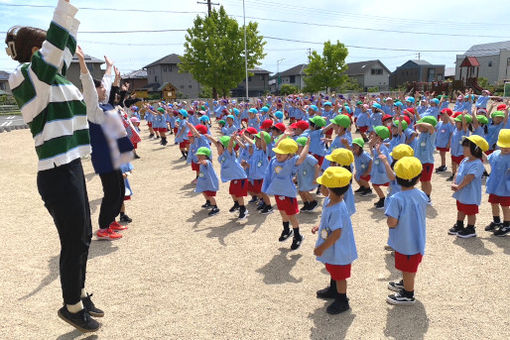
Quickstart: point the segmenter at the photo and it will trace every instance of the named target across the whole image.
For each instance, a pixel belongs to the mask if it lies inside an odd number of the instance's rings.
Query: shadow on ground
[[[18,300],[25,300],[37,294],[44,288],[50,284],[59,277],[59,255],[51,257],[48,261],[48,274],[44,277],[36,288],[27,294],[19,298]],[[112,247],[112,242],[108,241],[93,241],[90,246],[88,260],[90,260],[94,258],[108,255],[118,250],[118,247]]]
[[[463,248],[469,253],[475,255],[492,255],[493,253],[494,252],[489,249],[485,248],[485,246],[481,238],[475,237],[464,239],[457,237],[455,237],[453,244],[457,245]]]
[[[356,316],[351,309],[345,312],[337,315],[330,315],[326,313],[327,306],[333,302],[328,300],[323,307],[317,309],[312,313],[309,314],[308,318],[314,322],[314,326],[311,329],[310,339],[318,340],[319,339],[345,339],[348,330]]]
[[[77,330],[73,330],[73,331],[63,334],[57,337],[56,340],[71,340],[79,338],[83,336],[83,335],[84,334]],[[99,336],[95,334],[94,334],[82,339],[83,340],[94,340],[99,339]]]
[[[391,252],[387,252],[385,255],[385,260],[386,268],[389,273],[387,277],[382,278],[378,278],[378,281],[387,281],[385,282],[400,280],[401,278],[401,272],[395,268],[395,259]]]
[[[196,232],[209,231],[209,232],[206,236],[209,238],[217,238],[221,245],[226,246],[225,240],[229,235],[238,231],[244,228],[246,224],[240,224],[237,220],[233,220],[221,226],[216,226],[210,227],[203,229],[195,229]]]
[[[294,254],[289,257],[287,256],[291,250],[283,247],[278,249],[280,253],[273,256],[269,263],[260,268],[255,271],[258,273],[263,274],[263,282],[268,285],[272,284],[295,283],[299,283],[303,281],[302,277],[298,279],[292,276],[290,272],[297,262],[302,256],[302,254]]]
[[[415,304],[411,306],[398,306],[388,307],[388,310],[386,324],[384,331],[384,335],[387,337],[398,340],[402,339],[413,339],[417,340],[424,339],[424,335],[427,333],[429,326],[429,320],[424,306],[420,301],[416,300]]]

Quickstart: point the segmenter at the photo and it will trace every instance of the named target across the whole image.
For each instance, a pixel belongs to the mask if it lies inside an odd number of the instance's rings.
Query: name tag
[[[427,146],[426,145],[426,142],[422,142],[420,145],[423,147]]]
[[[379,161],[378,159],[373,162],[377,165],[380,163],[380,159]]]
[[[325,240],[327,239],[329,235],[329,231],[328,228],[324,228],[323,230],[322,228],[321,234],[321,238]]]

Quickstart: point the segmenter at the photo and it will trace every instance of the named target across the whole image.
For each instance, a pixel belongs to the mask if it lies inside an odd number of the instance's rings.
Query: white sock
[[[82,289],[81,292],[81,298],[86,298],[87,296],[85,289]]]
[[[84,309],[81,299],[79,302],[73,305],[71,305],[67,304],[66,306],[69,312],[74,314],[79,312]]]

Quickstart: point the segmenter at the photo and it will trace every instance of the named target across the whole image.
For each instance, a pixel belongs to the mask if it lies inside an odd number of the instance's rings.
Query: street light
[[[277,60],[277,76],[278,74],[277,81],[277,93],[279,96],[279,90],[280,80],[281,78],[279,72],[279,65],[283,60],[284,62],[285,58],[280,58],[282,59]]]
[[[248,67],[247,60],[247,48],[246,29],[245,10],[245,1],[243,0],[243,14],[244,34],[244,41],[245,61],[245,81],[246,87],[245,85],[246,93],[246,99],[249,99],[248,80],[248,70],[247,65]]]

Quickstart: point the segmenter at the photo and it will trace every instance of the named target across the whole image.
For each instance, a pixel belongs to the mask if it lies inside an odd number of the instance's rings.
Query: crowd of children
[[[324,263],[331,276],[331,285],[317,292],[317,297],[335,300],[328,308],[329,313],[341,313],[349,308],[346,292],[351,263],[358,257],[350,218],[356,211],[354,195],[367,196],[374,190],[377,196],[374,207],[385,211],[389,232],[387,249],[395,252],[395,267],[404,273],[402,281],[389,283],[388,288],[397,292],[388,296],[387,301],[393,304],[414,304],[414,279],[425,248],[425,220],[427,205],[432,204],[432,177],[434,172],[434,151],[439,151],[441,164],[435,168],[436,173],[447,172],[446,153],[451,152],[451,186],[457,207],[457,222],[447,233],[463,238],[475,237],[476,214],[481,203],[482,176],[488,176],[486,188],[494,220],[484,229],[499,237],[510,233],[510,178],[507,173],[510,166],[510,130],[508,124],[508,105],[501,103],[495,108],[496,99],[485,90],[479,97],[468,91],[458,97],[453,110],[448,107],[448,97],[416,92],[412,95],[359,97],[297,96],[259,98],[250,104],[227,99],[209,102],[156,103],[156,107],[145,105],[145,116],[151,137],[161,138],[161,144],[166,145],[165,131],[175,135],[175,142],[195,173],[196,192],[202,193],[209,217],[221,212],[215,198],[219,188],[219,180],[229,184],[229,193],[233,202],[230,213],[236,213],[239,220],[247,219],[250,213],[272,214],[272,198],[280,214],[283,228],[278,240],[282,242],[292,237],[291,250],[299,248],[305,238],[299,227],[299,212],[314,212],[319,204],[316,196],[324,195],[320,224],[311,230],[319,235],[314,252],[318,260]],[[219,177],[214,168],[213,148],[220,166]],[[490,163],[490,175],[485,170],[483,161]],[[361,138],[351,138],[354,131],[361,133]],[[353,192],[352,179],[360,186]],[[217,129],[213,129],[212,117],[216,119]],[[414,188],[420,181],[422,190]],[[503,221],[500,217],[500,205],[503,212]],[[303,204],[298,206],[298,194]]]

